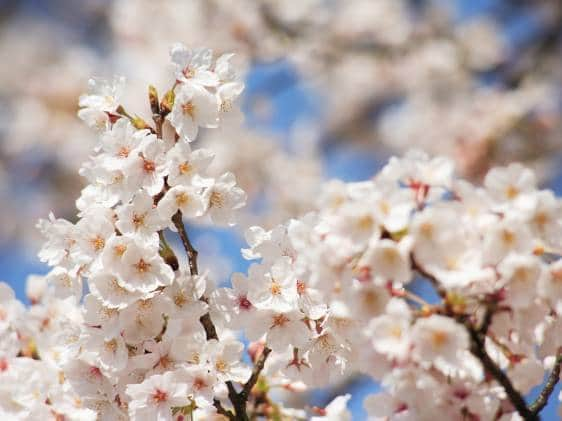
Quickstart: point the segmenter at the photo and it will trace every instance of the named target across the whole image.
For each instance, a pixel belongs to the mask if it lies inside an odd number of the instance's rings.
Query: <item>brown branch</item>
[[[516,390],[508,376],[491,358],[486,351],[483,336],[472,326],[467,321],[465,325],[468,331],[471,341],[470,351],[482,364],[486,373],[490,374],[503,388],[510,401],[523,419],[527,421],[538,421],[539,419],[537,415],[529,409],[521,393]]]
[[[226,417],[230,420],[236,420],[236,418],[234,414],[230,411],[225,409],[222,405],[219,399],[213,399],[213,404],[217,411],[217,413]]]
[[[562,348],[558,350],[554,366],[551,372],[543,389],[537,398],[529,407],[530,411],[537,416],[543,408],[547,405],[549,397],[553,393],[554,389],[560,378],[560,374],[562,361]]]
[[[251,392],[251,391],[257,382],[260,374],[264,367],[267,357],[271,353],[271,349],[265,346],[263,350],[255,365],[250,378],[243,387],[242,392],[241,390],[240,395],[247,399]]]
[[[228,394],[229,398],[233,404],[235,412],[235,416],[237,420],[246,421],[250,419],[247,412],[247,402],[252,390],[259,378],[260,374],[264,367],[267,357],[271,353],[271,349],[265,346],[262,352],[255,364],[250,377],[246,383],[243,386],[241,391],[237,392],[231,381],[226,382],[228,389]]]
[[[188,258],[190,271],[191,275],[198,275],[198,268],[197,261],[198,253],[193,246],[188,236],[184,226],[182,218],[182,214],[180,210],[178,210],[177,213],[172,216],[172,221],[177,229],[183,245],[186,251]]]
[[[490,326],[495,309],[494,305],[488,305],[482,321],[479,327],[474,326],[470,319],[466,314],[456,313],[451,309],[446,309],[449,316],[453,318],[459,323],[465,326],[469,334],[470,342],[470,351],[481,363],[486,373],[493,377],[503,388],[508,398],[520,416],[526,421],[539,421],[538,415],[529,408],[528,408],[524,398],[520,392],[516,390],[506,373],[494,362],[485,349],[485,334]],[[441,297],[445,300],[447,299],[447,291],[442,287],[437,279],[418,264],[412,255],[412,268],[429,281],[436,289]]]
[[[193,246],[186,231],[182,218],[182,213],[179,211],[173,215],[172,220],[177,230],[187,254],[190,271],[191,275],[198,275],[198,267],[197,262],[198,252]],[[216,329],[212,321],[209,312],[200,317],[200,322],[205,329],[207,340],[213,339],[218,340]]]
[[[216,329],[210,317],[210,313],[207,313],[200,317],[200,322],[203,326],[206,333],[206,336],[207,340],[213,339],[218,340],[218,336],[216,330]]]
[[[484,315],[481,323],[479,328],[478,329],[478,333],[483,334],[481,335],[486,335],[492,322],[494,314],[497,308],[496,304],[494,303],[489,303],[486,307]]]
[[[420,265],[417,262],[412,253],[411,257],[411,261],[412,269],[432,284],[435,289],[438,293],[441,298],[445,299],[447,295],[446,289],[442,286],[437,278],[433,275],[429,273]]]
[[[247,402],[252,389],[256,383],[264,366],[271,349],[265,347],[255,365],[250,378],[243,386],[241,391],[237,392],[232,381],[225,381],[228,389],[228,396],[234,408],[234,414],[230,411],[225,409],[219,400],[214,399],[213,403],[218,413],[232,420],[248,421],[249,417],[247,411]],[[181,211],[179,211],[171,218],[177,230],[187,255],[191,275],[198,275],[198,270],[197,261],[198,253],[193,246],[190,240],[184,225]],[[213,339],[218,340],[218,335],[214,324],[208,312],[200,318],[200,322],[203,326],[206,333],[207,340]],[[202,300],[207,301],[203,296]]]
[[[227,381],[226,383],[228,390],[228,396],[234,407],[235,415],[235,420],[245,421],[249,421],[249,417],[247,411],[246,402],[247,404],[247,398],[245,399],[238,393],[234,387],[233,383],[231,381]]]

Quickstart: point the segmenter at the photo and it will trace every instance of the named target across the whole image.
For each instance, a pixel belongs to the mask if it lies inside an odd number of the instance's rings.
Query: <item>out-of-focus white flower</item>
[[[469,342],[468,334],[464,328],[449,318],[437,315],[433,315],[425,319],[418,320],[414,325],[411,332],[412,343],[414,347],[413,355],[421,364],[432,365],[446,373],[450,373],[462,367],[463,352],[468,350]]]
[[[193,50],[189,50],[184,44],[176,43],[171,47],[170,52],[171,60],[175,70],[175,76],[178,81],[194,84],[199,84],[205,86],[216,86],[218,83],[218,78],[216,73],[209,71],[212,63],[213,55],[212,50],[205,48],[200,48]]]
[[[333,421],[340,420],[344,421],[348,421],[352,420],[352,416],[351,412],[347,408],[347,403],[351,397],[350,393],[345,395],[336,397],[323,409],[319,411],[323,414],[319,416],[314,416],[310,418],[313,421],[322,421],[320,420]]]
[[[208,204],[208,213],[213,223],[220,225],[232,225],[234,218],[234,211],[245,205],[247,196],[245,192],[236,185],[236,180],[234,174],[230,173],[226,173],[217,179],[204,180],[206,188],[204,192],[204,197]]]
[[[106,128],[109,124],[109,118],[108,113],[113,113],[117,108],[125,86],[125,77],[115,77],[112,82],[101,79],[91,78],[88,83],[89,87],[89,93],[81,96],[79,102],[81,109],[77,115],[90,126],[102,130]]]

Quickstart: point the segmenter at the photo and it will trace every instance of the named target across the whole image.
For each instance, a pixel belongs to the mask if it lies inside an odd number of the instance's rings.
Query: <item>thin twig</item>
[[[215,399],[213,403],[219,414],[223,415],[232,420],[248,421],[249,417],[247,411],[247,402],[252,389],[256,383],[264,366],[271,349],[265,347],[255,365],[250,378],[243,386],[241,391],[237,392],[232,381],[226,381],[228,392],[228,396],[234,408],[234,414],[223,407],[219,400]],[[171,218],[178,232],[187,255],[191,275],[197,275],[198,271],[197,260],[198,252],[193,246],[190,240],[184,225],[181,211],[179,211]],[[199,319],[206,332],[207,340],[213,339],[218,340],[218,335],[214,324],[208,312]]]
[[[479,329],[478,327],[478,332],[483,335],[486,335],[492,322],[493,318],[495,312],[497,307],[495,303],[489,303],[486,307],[484,315],[481,323]]]
[[[536,399],[529,407],[531,412],[538,415],[543,408],[547,405],[549,397],[553,393],[554,389],[560,378],[560,374],[562,361],[562,348],[559,349],[557,354],[555,363],[553,368],[550,374],[544,387]]]
[[[246,402],[247,404],[247,399],[245,399],[238,393],[234,387],[233,383],[231,381],[227,381],[226,383],[228,390],[228,396],[233,405],[235,413],[235,419],[241,421],[249,421],[249,417],[247,411]]]
[[[509,399],[521,417],[526,421],[536,421],[539,419],[536,414],[529,409],[521,393],[516,390],[511,381],[504,371],[493,361],[486,351],[484,341],[482,335],[467,322],[465,325],[468,331],[471,341],[470,351],[482,364],[486,372],[492,376],[503,388]]]
[[[218,336],[216,330],[216,329],[212,321],[209,313],[207,313],[200,317],[200,322],[203,326],[206,333],[207,340],[213,339],[218,340]]]
[[[439,280],[433,275],[429,273],[420,265],[417,262],[412,254],[411,261],[413,270],[415,271],[424,278],[430,282],[439,294],[441,298],[446,298],[447,292],[444,287],[440,284]]]
[[[476,327],[467,315],[451,311],[449,315],[466,328],[469,334],[470,340],[470,351],[481,363],[486,373],[492,376],[503,388],[508,398],[521,417],[526,421],[539,421],[538,415],[528,408],[524,398],[515,388],[506,373],[494,362],[485,349],[485,338],[495,310],[492,305],[488,305],[481,326]],[[415,260],[412,255],[412,266],[416,271],[430,282],[438,292],[441,297],[445,300],[447,299],[447,291],[443,288],[435,277],[424,270]]]
[[[179,209],[172,217],[172,221],[178,232],[188,257],[190,271],[191,275],[198,275],[198,270],[197,259],[198,253],[193,246],[188,236],[184,226],[182,218],[182,214]]]
[[[260,374],[264,367],[267,357],[271,353],[271,349],[265,346],[263,350],[255,365],[250,378],[243,387],[242,392],[241,390],[240,395],[246,399],[250,394],[251,391],[255,385],[258,380]]]
[[[222,403],[217,399],[213,399],[213,404],[219,414],[224,416],[228,418],[230,420],[236,420],[236,418],[234,414],[230,411],[225,409],[222,405]]]

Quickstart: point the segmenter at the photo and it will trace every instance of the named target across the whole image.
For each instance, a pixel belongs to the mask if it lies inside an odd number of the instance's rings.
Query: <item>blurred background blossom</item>
[[[233,270],[245,270],[246,264],[240,257],[244,229],[253,224],[271,226],[287,218],[300,216],[310,209],[321,181],[335,176],[347,180],[368,179],[389,156],[414,148],[453,157],[461,174],[477,183],[491,166],[520,160],[538,171],[544,184],[562,193],[562,179],[558,171],[562,144],[562,3],[558,0],[276,0],[86,0],[0,0],[0,173],[0,279],[10,282],[23,299],[26,274],[46,271],[34,257],[40,243],[34,222],[52,211],[58,216],[72,220],[82,181],[76,172],[97,139],[76,117],[78,96],[86,90],[90,75],[111,78],[114,74],[125,75],[128,85],[124,105],[147,117],[146,90],[149,83],[162,90],[169,84],[171,72],[164,68],[170,44],[179,41],[191,46],[208,46],[218,54],[232,50],[245,69],[247,86],[244,97],[245,125],[227,130],[205,132],[202,141],[217,151],[213,172],[233,171],[251,199],[236,233],[192,226],[203,264],[217,280],[226,280]],[[375,386],[354,378],[337,393],[318,391],[313,400],[321,406],[343,390],[354,389],[353,408],[359,412],[363,392]]]

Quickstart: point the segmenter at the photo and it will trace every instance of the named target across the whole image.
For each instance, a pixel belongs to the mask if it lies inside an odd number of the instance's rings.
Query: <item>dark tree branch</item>
[[[516,390],[508,376],[492,359],[486,351],[485,346],[485,341],[486,333],[492,321],[493,315],[496,309],[494,304],[487,303],[486,310],[480,326],[476,326],[468,315],[461,313],[456,313],[453,309],[449,308],[445,301],[445,312],[448,316],[453,318],[459,323],[465,326],[470,338],[470,351],[481,363],[486,373],[493,377],[503,388],[508,398],[520,416],[526,421],[539,421],[539,416],[528,407],[522,394]],[[418,264],[412,256],[412,267],[416,271],[432,284],[442,298],[446,301],[447,297],[447,291],[442,287],[437,279]],[[552,391],[545,391],[546,400]],[[559,364],[557,369],[560,370]],[[554,388],[554,384],[550,387]]]
[[[182,214],[179,209],[176,214],[173,214],[172,221],[178,232],[188,257],[190,271],[191,275],[198,275],[198,270],[197,261],[198,253],[193,246],[188,236],[184,226],[182,218]]]
[[[529,406],[530,411],[535,414],[538,415],[543,408],[547,405],[549,397],[553,393],[554,389],[560,378],[560,374],[562,361],[562,348],[559,349],[557,354],[555,363],[553,368],[543,389],[540,393],[536,400]]]
[[[207,313],[200,317],[200,322],[203,326],[206,333],[207,340],[213,339],[218,340],[218,336],[216,330],[216,329],[210,317],[210,313]]]
[[[246,399],[249,396],[252,389],[255,385],[258,379],[260,374],[264,367],[267,357],[271,353],[271,349],[265,346],[262,352],[255,364],[250,378],[243,387],[242,392],[241,390],[240,395]]]
[[[427,272],[422,266],[418,264],[413,255],[411,255],[411,261],[412,269],[432,284],[435,289],[438,293],[441,298],[445,299],[447,295],[447,291],[445,289],[440,283],[438,279],[433,275]]]
[[[486,306],[486,309],[481,323],[479,328],[478,329],[478,333],[483,334],[481,335],[486,335],[492,322],[493,318],[493,316],[497,308],[496,304],[495,303],[491,303]]]
[[[213,399],[213,404],[217,411],[217,413],[226,417],[230,420],[236,420],[236,418],[234,414],[230,411],[225,409],[222,405],[219,399]]]
[[[523,396],[516,390],[508,376],[491,358],[486,351],[483,336],[472,326],[468,323],[464,323],[470,336],[471,344],[470,351],[482,364],[486,372],[492,376],[503,388],[511,402],[521,417],[527,421],[539,421],[538,416],[528,408]]]
[[[256,383],[263,368],[266,360],[272,349],[265,347],[255,364],[250,378],[243,386],[241,391],[237,393],[236,389],[231,381],[226,382],[228,390],[228,396],[234,408],[234,414],[230,411],[225,409],[219,400],[214,399],[213,403],[218,413],[226,417],[230,420],[250,421],[247,410],[247,402],[252,389]],[[190,240],[182,220],[182,214],[180,210],[171,218],[177,230],[187,255],[191,275],[198,275],[198,270],[197,261],[198,253],[193,246]],[[214,324],[208,312],[199,319],[206,333],[207,340],[213,339],[218,340],[218,335]],[[207,301],[203,296],[202,300]]]

